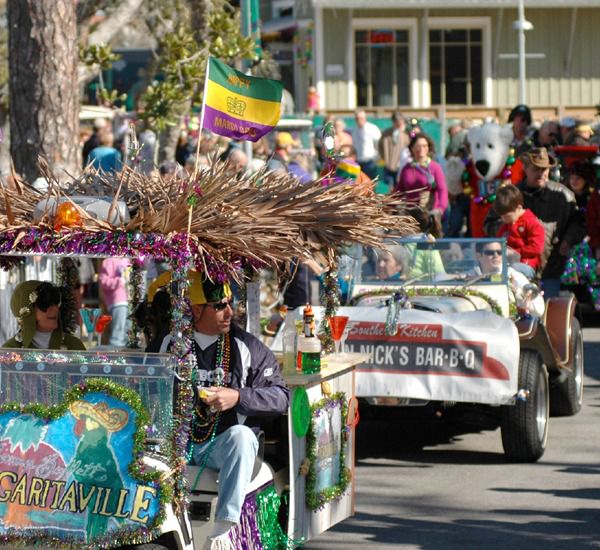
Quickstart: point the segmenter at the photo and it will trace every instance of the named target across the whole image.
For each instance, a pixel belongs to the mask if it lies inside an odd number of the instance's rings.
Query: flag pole
[[[205,73],[205,81],[204,85],[202,107],[200,117],[199,128],[199,132],[196,149],[194,167],[193,175],[192,179],[195,179],[197,175],[199,167],[199,158],[200,144],[202,137],[202,131],[204,122],[205,110],[205,101],[208,85],[209,79],[210,61],[211,57],[209,56],[207,60],[207,67]]]
[[[191,180],[193,186],[190,193],[196,193],[195,185],[195,181],[199,171],[199,159],[200,145],[202,137],[202,131],[204,122],[205,108],[205,102],[209,79],[210,61],[211,57],[208,56],[205,74],[205,79],[200,118],[198,138],[196,148],[194,164],[194,168]],[[193,208],[197,197],[190,195],[189,202],[188,216],[187,233],[187,247],[189,251]]]

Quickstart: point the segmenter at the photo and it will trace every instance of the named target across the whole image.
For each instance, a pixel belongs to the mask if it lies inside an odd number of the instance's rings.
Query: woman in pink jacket
[[[99,276],[99,282],[101,289],[103,298],[109,313],[112,317],[110,328],[110,332],[109,345],[119,347],[125,347],[128,342],[128,332],[130,324],[129,319],[127,281],[127,276],[130,265],[130,261],[125,258],[108,258],[103,260]]]
[[[448,195],[446,182],[442,167],[431,158],[435,152],[434,144],[430,137],[422,133],[418,133],[413,136],[408,145],[413,160],[404,166],[394,188],[394,192],[399,194],[406,202],[416,204],[429,211],[434,217],[437,223],[441,223],[441,218],[448,205]]]

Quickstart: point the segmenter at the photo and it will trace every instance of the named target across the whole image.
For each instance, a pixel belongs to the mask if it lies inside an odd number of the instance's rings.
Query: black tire
[[[536,462],[543,454],[546,447],[548,435],[549,401],[549,390],[548,373],[538,353],[531,350],[521,350],[519,362],[518,388],[530,392],[525,400],[517,400],[515,404],[503,406],[501,413],[501,430],[502,442],[506,458],[511,461],[518,462]]]
[[[560,377],[552,383],[550,390],[550,414],[553,416],[572,416],[577,414],[581,409],[583,401],[583,382],[584,372],[583,339],[581,327],[577,318],[573,318],[571,327],[570,348],[570,352],[572,355],[572,370],[566,374],[564,378]]]

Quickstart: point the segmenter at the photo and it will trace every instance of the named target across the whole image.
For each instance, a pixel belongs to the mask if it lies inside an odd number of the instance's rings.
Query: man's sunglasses
[[[502,251],[500,250],[484,250],[483,253],[484,255],[489,256],[496,256],[494,255],[500,256],[502,255]]]
[[[228,300],[228,301],[219,302],[215,303],[207,303],[206,305],[211,307],[212,308],[216,311],[221,311],[225,310],[228,306],[232,307],[232,301]]]

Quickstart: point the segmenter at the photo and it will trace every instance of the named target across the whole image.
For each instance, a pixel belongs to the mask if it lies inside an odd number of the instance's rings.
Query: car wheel
[[[583,381],[584,371],[583,340],[581,328],[578,319],[573,318],[571,327],[570,352],[572,355],[572,369],[564,378],[560,378],[551,385],[550,396],[550,413],[554,416],[572,416],[578,413],[581,409],[583,401]]]
[[[501,418],[501,430],[502,442],[506,458],[512,461],[521,462],[535,462],[542,456],[545,450],[548,436],[549,402],[549,390],[548,373],[538,353],[531,350],[521,350],[519,364],[518,387],[529,392],[523,400],[518,399],[514,405],[507,405],[502,407]]]

